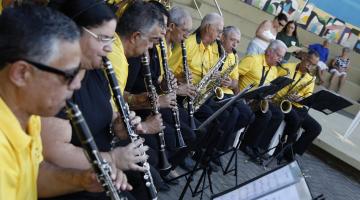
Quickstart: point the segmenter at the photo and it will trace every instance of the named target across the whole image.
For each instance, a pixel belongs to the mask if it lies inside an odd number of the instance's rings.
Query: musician
[[[4,9],[0,19],[0,142],[0,155],[1,159],[0,166],[0,199],[28,199],[35,200],[39,197],[52,196],[85,190],[96,192],[102,189],[95,179],[93,173],[89,170],[77,170],[61,168],[44,160],[42,153],[42,143],[40,135],[41,124],[39,116],[54,116],[65,104],[65,99],[69,98],[75,90],[80,87],[81,75],[78,66],[80,62],[81,52],[79,42],[79,32],[75,24],[68,18],[57,12],[44,7],[30,6]],[[120,176],[116,183],[121,183]]]
[[[154,42],[157,42],[161,32],[162,21],[163,19],[161,15],[157,12],[152,12],[154,7],[141,2],[137,2],[132,4],[120,18],[117,25],[114,43],[112,47],[112,51],[108,56],[113,65],[115,73],[119,83],[120,88],[123,93],[125,99],[131,108],[136,110],[137,109],[145,107],[150,108],[150,104],[147,93],[131,94],[124,90],[126,85],[127,85],[129,69],[128,59],[142,55],[145,51],[152,47]],[[157,133],[164,128],[161,116],[160,114],[151,116],[142,123],[142,126],[146,133]]]
[[[170,59],[172,55],[172,47],[184,40],[188,38],[190,31],[192,28],[192,20],[191,16],[189,12],[183,8],[175,6],[169,11],[168,25],[165,37],[167,48],[168,55],[168,59]],[[176,90],[176,94],[180,96],[189,96],[193,97],[196,93],[196,88],[191,84],[186,84],[182,77],[176,77],[181,80],[177,82],[178,86]],[[176,58],[179,59],[181,58]]]
[[[112,164],[120,172],[126,170],[131,180],[129,180],[134,188],[131,192],[138,199],[147,199],[147,195],[146,188],[139,174],[129,172],[129,170],[136,171],[145,171],[137,163],[146,161],[148,157],[144,152],[148,150],[148,146],[138,146],[144,143],[142,139],[138,140],[123,147],[116,147],[111,145],[114,136],[110,131],[112,125],[114,133],[120,137],[127,134],[123,128],[123,123],[118,113],[114,111],[110,102],[111,96],[108,83],[103,70],[102,57],[107,55],[112,50],[111,46],[114,39],[116,24],[116,19],[114,13],[102,1],[90,0],[70,0],[62,3],[60,8],[63,13],[72,18],[81,30],[80,46],[82,51],[81,63],[80,67],[86,70],[81,88],[75,92],[71,100],[77,103],[87,122],[103,158]],[[80,142],[77,137],[73,134],[73,128],[65,118],[63,111],[54,118],[47,118],[43,119],[44,125],[42,132],[42,137],[44,141],[44,155],[46,159],[61,166],[70,167],[76,169],[83,169],[89,167],[89,163],[84,154],[80,146]],[[56,199],[107,199],[104,193],[97,193],[80,192],[60,197]],[[141,119],[132,113],[129,120],[131,121],[138,131],[144,131],[139,123]],[[132,189],[126,182],[126,176],[122,175],[125,181],[121,186],[122,190]]]
[[[282,42],[278,40],[273,40],[263,54],[248,56],[244,57],[240,62],[238,70],[239,72],[239,89],[241,90],[250,84],[255,83],[259,86],[266,84],[277,78],[277,69],[275,66],[281,61],[285,54],[287,49],[286,45]],[[256,158],[260,151],[267,149],[272,138],[284,117],[284,116],[279,107],[269,103],[269,110],[265,113],[261,112],[260,109],[256,108],[255,115],[255,120],[249,128],[246,134],[241,147],[251,158]]]
[[[179,150],[176,144],[178,142],[177,133],[173,116],[172,110],[176,104],[176,95],[175,91],[177,87],[176,80],[170,77],[169,83],[174,90],[173,93],[167,94],[167,86],[166,79],[163,75],[162,56],[160,52],[160,48],[157,44],[149,51],[150,67],[153,85],[157,88],[157,93],[159,93],[159,105],[162,116],[167,127],[164,129],[166,145],[169,160],[177,160],[182,168],[188,170],[192,169],[194,162],[189,158],[185,158],[185,161],[182,156],[173,156],[176,151]],[[129,66],[129,75],[126,87],[126,91],[133,93],[140,93],[146,91],[146,86],[144,83],[144,76],[141,69],[140,57],[129,59],[130,68]],[[179,114],[179,121],[181,136],[187,145],[192,145],[196,137],[194,132],[188,124],[189,120],[189,117],[185,109],[177,107]],[[165,24],[169,24],[167,21],[169,14],[163,5],[154,1],[149,1],[155,5],[162,14],[164,18]],[[157,139],[152,136],[147,136],[146,141],[148,145],[154,148],[159,148],[159,143]],[[164,179],[169,179],[178,175],[173,171],[167,176],[163,176]],[[143,117],[147,116],[150,112],[149,110],[144,110],[144,109],[136,113],[141,113]],[[162,34],[165,35],[168,27],[164,27]],[[175,167],[176,163],[172,165]],[[184,20],[180,18],[179,20]],[[170,76],[172,75],[170,71]]]
[[[187,63],[192,76],[192,82],[195,86],[205,76],[212,76],[215,74],[208,74],[208,73],[220,59],[221,48],[215,40],[220,37],[223,30],[224,24],[223,17],[216,13],[209,13],[202,20],[199,28],[185,40],[185,44],[187,52]],[[235,131],[234,128],[239,116],[236,109],[228,108],[230,109],[224,111],[218,119],[220,124],[216,129],[219,134],[226,138],[227,134],[231,134]],[[169,60],[169,65],[177,78],[180,79],[184,76],[182,60],[182,48],[177,44],[172,51],[172,55]],[[202,122],[212,115],[212,114],[222,106],[212,99],[208,99],[205,103],[202,104],[195,114],[196,119]],[[215,166],[212,170],[216,170]],[[218,165],[220,163],[215,161]]]
[[[294,80],[292,84],[279,91],[277,95],[279,98],[283,97],[288,96],[288,100],[292,101],[292,109],[289,113],[285,114],[285,119],[286,125],[283,134],[283,138],[287,135],[287,140],[286,144],[292,144],[293,152],[297,154],[302,155],[315,138],[321,133],[321,125],[312,117],[308,114],[308,110],[300,104],[296,103],[306,97],[310,96],[313,92],[315,84],[315,77],[308,73],[316,68],[319,60],[319,54],[314,51],[309,51],[307,55],[304,57],[300,63],[287,63],[282,66],[290,70],[290,77]],[[284,158],[289,161],[292,161],[294,158],[290,148],[284,152]],[[297,141],[297,132],[300,127],[305,130]]]
[[[224,93],[224,99],[232,97],[236,93],[238,92],[238,75],[239,77],[238,68],[238,63],[239,61],[236,54],[236,50],[235,50],[240,42],[241,36],[241,32],[237,27],[231,26],[226,26],[221,36],[221,42],[227,54],[227,57],[221,73],[222,74],[229,70],[229,68],[233,68],[231,72],[226,77],[222,78],[221,83],[221,88]],[[253,113],[248,105],[247,105],[241,101],[236,103],[233,109],[237,109],[239,114],[239,118],[235,127],[234,130],[238,130],[244,127],[249,124],[253,121]],[[236,133],[229,136],[231,137],[222,138],[226,140],[223,145],[220,149],[225,149],[231,146],[235,138]]]
[[[117,78],[119,81],[120,87],[123,91],[124,97],[131,108],[137,110],[146,108],[147,109],[152,108],[146,91],[137,94],[124,90],[127,85],[131,85],[139,73],[138,69],[129,68],[129,61],[131,58],[140,56],[157,42],[160,37],[162,29],[164,25],[163,17],[152,4],[137,2],[127,8],[119,20],[117,28],[116,40],[113,46],[113,51],[109,55],[109,59],[112,61]],[[146,133],[158,133],[165,128],[164,123],[160,114],[155,115],[149,115],[142,124],[146,129]],[[170,188],[162,181],[160,176],[158,174],[153,176],[154,180],[157,184],[159,190],[169,190]],[[154,153],[150,155],[151,158],[153,154],[158,155],[159,145],[150,145],[154,149]],[[149,137],[145,136],[145,140],[147,144],[151,143]],[[156,142],[152,142],[157,144],[157,136],[152,137]]]

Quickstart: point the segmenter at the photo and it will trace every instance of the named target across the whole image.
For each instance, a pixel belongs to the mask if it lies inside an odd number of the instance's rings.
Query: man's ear
[[[31,70],[32,70],[30,65],[24,61],[17,61],[8,65],[10,65],[10,66],[8,74],[9,76],[10,81],[14,83],[17,86],[21,87],[26,85],[28,81],[31,77]]]
[[[137,40],[141,37],[141,33],[137,31],[138,32],[134,32],[131,34],[129,39],[130,39],[131,44],[135,44]]]
[[[168,31],[173,31],[174,30],[176,26],[175,23],[170,23],[168,27]]]

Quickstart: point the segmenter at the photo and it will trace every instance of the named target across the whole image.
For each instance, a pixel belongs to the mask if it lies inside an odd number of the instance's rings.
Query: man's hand
[[[159,98],[160,108],[175,108],[177,106],[176,95],[175,93],[171,93],[164,95],[160,95]]]
[[[80,184],[84,189],[85,190],[89,192],[100,192],[104,191],[104,188],[102,187],[100,182],[98,181],[96,173],[91,169],[81,172],[81,176]],[[113,166],[112,165],[111,173],[111,177],[113,181],[113,183],[116,189],[124,191],[127,190],[131,190],[133,189],[131,185],[127,182],[127,178],[125,174],[120,170]]]
[[[231,87],[232,85],[232,79],[228,77],[227,77],[221,81],[221,86],[226,87]]]
[[[146,120],[145,121],[141,123],[142,129],[144,131],[140,131],[141,133],[146,134],[154,134],[158,133],[166,127],[163,124],[163,120],[160,113],[156,115],[152,115],[148,116]]]
[[[113,129],[116,135],[117,136],[122,140],[126,140],[128,137],[128,133],[126,128],[125,127],[124,121],[122,117],[121,117],[119,113],[117,113],[117,116],[113,123]],[[143,131],[143,128],[141,124],[141,119],[138,115],[137,117],[136,114],[134,111],[130,111],[130,115],[129,116],[131,125],[134,127],[136,131]]]
[[[197,93],[196,88],[191,84],[180,84],[176,91],[176,94],[180,96],[187,96],[193,98],[194,98]]]
[[[124,147],[118,147],[109,152],[111,157],[112,162],[114,163],[116,167],[120,169],[125,171],[126,170],[143,171],[147,170],[143,167],[140,167],[137,163],[143,162],[147,160],[149,156],[144,153],[150,148],[147,146],[142,145],[144,141],[145,140],[141,138],[131,143]]]
[[[177,81],[177,80],[174,75],[170,70],[169,73],[170,85],[174,91],[175,90],[178,88]],[[165,91],[169,91],[168,85],[167,82],[165,75],[164,75],[161,83],[160,84],[161,90]]]

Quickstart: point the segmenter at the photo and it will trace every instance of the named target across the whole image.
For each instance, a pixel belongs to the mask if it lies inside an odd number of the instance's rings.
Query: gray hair
[[[280,40],[273,40],[273,42],[272,40],[267,48],[267,50],[275,50],[281,48],[285,48],[283,49],[287,50],[287,47],[285,43]]]
[[[224,26],[223,34],[226,38],[231,32],[233,32],[241,36],[241,32],[240,31],[237,27],[233,26],[226,26],[225,28]]]
[[[342,50],[342,52],[350,52],[350,48],[348,47],[344,47]]]
[[[78,41],[80,37],[80,33],[75,23],[71,19],[56,11],[46,7],[35,6],[31,5],[26,5],[19,7],[5,9],[0,16],[0,71],[9,62],[13,62],[22,59],[26,59],[38,62],[47,63],[56,55],[59,50],[59,44],[64,41],[72,43]]]
[[[191,16],[189,12],[183,8],[176,6],[169,11],[170,16],[169,19],[170,24],[171,23],[173,23],[179,26],[184,25],[187,19],[188,21],[188,19],[192,20]]]
[[[210,13],[208,14],[202,19],[200,27],[201,29],[205,27],[207,25],[212,25],[217,23],[221,21],[223,21],[223,17],[221,16],[217,13]]]
[[[116,31],[120,36],[127,37],[134,33],[138,31],[142,33],[147,33],[151,31],[154,27],[163,25],[164,19],[158,8],[156,8],[154,4],[150,4],[145,2],[137,1],[131,4],[120,18],[117,25]]]

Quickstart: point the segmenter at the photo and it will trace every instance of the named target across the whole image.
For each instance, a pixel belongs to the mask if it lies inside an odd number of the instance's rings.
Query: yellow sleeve
[[[126,58],[124,54],[123,49],[120,38],[119,38],[117,34],[115,36],[116,40],[114,41],[113,48],[112,52],[108,54],[108,57],[111,62],[113,66],[114,71],[120,87],[122,93],[123,93],[126,85],[128,74],[128,64]]]
[[[308,85],[303,89],[300,92],[299,90],[299,95],[305,98],[306,97],[310,96],[313,93],[315,85],[315,81],[314,81]],[[311,77],[310,77],[305,81],[307,82],[311,80]]]
[[[255,59],[254,60],[252,56],[247,56],[241,60],[238,66],[238,74],[241,76],[245,75],[249,70],[250,72],[251,67],[254,65]]]
[[[179,76],[182,75],[182,66],[183,68],[182,59],[182,51],[181,46],[180,44],[176,44],[173,49],[172,51],[172,55],[171,56],[168,60],[168,64],[170,69],[175,75],[175,76]]]
[[[239,78],[238,66],[236,67],[234,67],[234,68],[230,74],[230,78],[233,80],[238,80]]]
[[[160,77],[159,75],[160,80],[162,79],[164,72],[163,61],[162,57],[163,58],[161,51],[160,45],[158,45],[160,44],[156,45],[157,53],[158,53],[158,57],[160,65]],[[165,49],[167,49],[166,42],[165,44]],[[167,56],[168,61],[167,59],[168,63],[169,61],[169,57]],[[167,50],[165,51],[168,56]],[[169,66],[169,63],[168,64]],[[170,70],[170,67],[169,68]]]
[[[17,180],[19,180],[18,173],[16,173],[17,171],[17,166],[13,164],[16,163],[16,157],[10,149],[11,149],[11,147],[7,140],[6,136],[3,134],[1,130],[0,131],[0,156],[1,160],[0,165],[0,199],[18,199],[16,187],[19,184]]]

